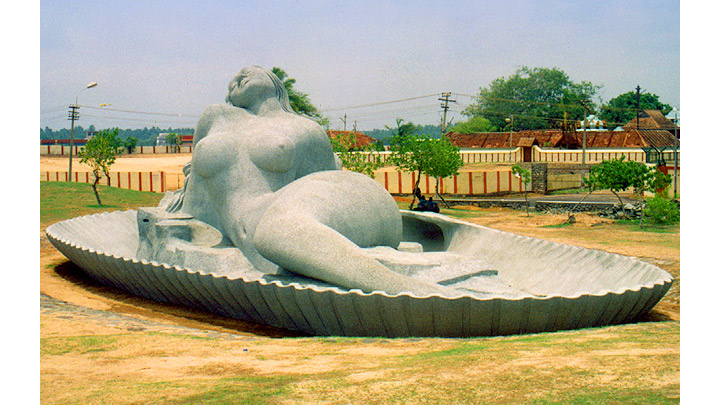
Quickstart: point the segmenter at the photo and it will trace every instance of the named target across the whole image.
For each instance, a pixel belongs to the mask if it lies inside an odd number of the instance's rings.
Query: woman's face
[[[237,107],[245,108],[251,105],[255,102],[274,95],[274,86],[271,80],[265,72],[259,69],[250,67],[251,68],[245,68],[239,72],[231,82],[229,86],[229,100],[231,104]]]

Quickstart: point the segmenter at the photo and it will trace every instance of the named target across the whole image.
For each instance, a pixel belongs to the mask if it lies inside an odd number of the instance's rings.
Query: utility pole
[[[673,172],[674,178],[674,198],[677,199],[677,190],[678,184],[677,186],[678,176],[678,159],[677,152],[678,154],[677,145],[678,140],[677,135],[677,124],[678,120],[677,115],[677,111],[675,108],[675,117],[673,121],[674,123],[674,174]]]
[[[75,104],[70,106],[69,117],[71,121],[70,146],[69,161],[69,165],[67,181],[70,182],[72,177],[72,163],[74,144],[74,122],[79,119],[79,111],[78,99],[81,92],[87,89],[92,88],[97,86],[97,82],[90,82],[87,86],[78,92],[76,96]]]
[[[513,159],[512,149],[513,147],[513,137],[514,117],[511,113],[510,118],[506,118],[505,120],[510,126],[510,131],[509,146],[511,151],[510,154],[510,161],[514,160]]]
[[[640,91],[641,89],[639,85],[636,88],[636,104],[637,102],[636,111],[636,124],[638,131],[640,128],[639,116],[640,106]]]
[[[588,123],[587,118],[587,110],[585,110],[585,114],[586,116],[583,121],[583,129],[582,148],[583,152],[582,155],[582,165],[584,166],[586,163],[586,131]]]
[[[69,106],[68,118],[71,120],[70,145],[70,153],[68,174],[67,181],[70,182],[72,178],[72,161],[74,145],[74,125],[75,121],[79,119],[79,106],[77,104]]]
[[[582,154],[582,162],[583,168],[586,163],[586,130],[589,123],[587,119],[588,117],[588,111],[587,106],[585,101],[581,101],[580,103],[582,106],[584,111],[584,115],[582,123],[583,123],[583,128],[582,149],[583,153]]]
[[[346,131],[346,126],[347,114],[344,114],[344,117],[340,118],[340,119],[343,123],[344,124],[343,127],[343,131]]]
[[[441,108],[443,108],[443,116],[441,126],[441,135],[444,136],[446,129],[446,120],[447,112],[449,108],[449,102],[456,102],[456,100],[450,100],[451,92],[443,92],[438,100],[442,101]]]

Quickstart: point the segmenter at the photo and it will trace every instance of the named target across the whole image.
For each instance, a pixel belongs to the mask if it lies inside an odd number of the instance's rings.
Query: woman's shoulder
[[[237,124],[238,120],[244,120],[242,119],[251,115],[246,110],[226,104],[215,104],[206,108],[198,121],[198,129],[210,130],[208,128],[218,125],[230,125]]]
[[[238,119],[242,120],[244,116],[249,115],[244,109],[225,104],[215,104],[206,108],[200,117],[196,125],[194,141],[195,144],[208,135],[212,128],[224,128],[230,125],[237,125]]]
[[[304,116],[293,114],[295,123],[296,123],[298,129],[302,130],[305,133],[326,134],[325,130],[315,121],[310,118]]]
[[[249,113],[243,109],[227,104],[214,104],[207,107],[201,115],[201,119],[205,118],[222,117],[234,116],[243,115],[249,115]]]

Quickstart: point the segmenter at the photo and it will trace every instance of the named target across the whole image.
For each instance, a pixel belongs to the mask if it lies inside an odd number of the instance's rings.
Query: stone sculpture
[[[225,105],[212,105],[202,115],[195,130],[193,156],[188,168],[186,186],[169,201],[161,203],[169,213],[184,214],[197,235],[202,226],[205,234],[219,234],[238,249],[255,269],[271,275],[285,270],[347,288],[357,288],[365,292],[382,291],[393,294],[408,292],[425,295],[433,293],[459,295],[450,288],[423,282],[390,270],[361,249],[378,246],[399,247],[402,231],[401,216],[396,204],[388,192],[369,177],[339,169],[328,137],[318,124],[293,112],[284,86],[271,71],[254,66],[242,69],[230,82]],[[155,247],[173,241],[171,249],[148,249],[148,243],[143,244],[139,256],[177,264],[168,252],[177,249],[176,239],[164,232],[160,237],[152,236]],[[192,245],[205,247],[206,254],[217,255],[207,243],[198,243],[197,238]],[[149,251],[156,251],[156,256],[146,256]],[[195,256],[203,253],[194,248]],[[243,259],[228,262],[235,265]]]
[[[673,279],[667,272],[637,259],[520,236],[455,220],[436,213],[400,212],[391,196],[374,179],[340,169],[327,137],[317,124],[292,112],[283,85],[271,72],[259,67],[244,68],[230,82],[226,105],[209,106],[197,124],[192,161],[183,169],[187,177],[183,189],[167,194],[158,207],[93,215],[62,221],[47,228],[48,238],[62,253],[98,281],[149,299],[207,310],[221,315],[319,335],[374,336],[476,336],[528,333],[606,325],[631,321],[649,312],[671,286]]]

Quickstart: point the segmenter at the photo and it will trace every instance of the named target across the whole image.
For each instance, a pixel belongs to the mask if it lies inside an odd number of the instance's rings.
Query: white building
[[[607,128],[605,128],[604,122],[595,115],[590,115],[582,121],[580,121],[578,131],[584,131],[582,130],[591,131],[607,131]],[[587,128],[584,127],[587,125]]]
[[[170,133],[160,133],[157,138],[156,141],[156,146],[168,146],[170,145],[167,140],[167,138]]]

